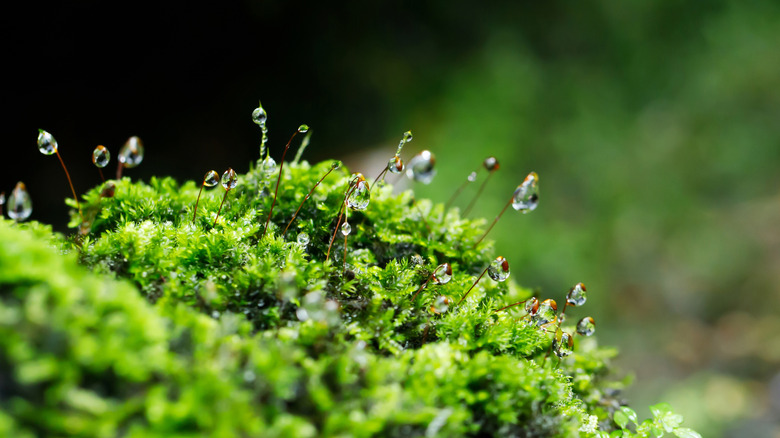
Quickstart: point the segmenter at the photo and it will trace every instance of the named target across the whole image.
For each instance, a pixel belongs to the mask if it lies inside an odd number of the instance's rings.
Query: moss
[[[204,191],[195,223],[192,210],[199,188],[192,182],[180,184],[169,178],[152,178],[149,184],[121,179],[113,197],[101,197],[100,186],[84,195],[82,205],[89,222],[87,236],[66,239],[37,224],[0,223],[0,423],[0,435],[27,436],[198,436],[574,436],[607,433],[648,436],[654,427],[685,435],[675,416],[665,406],[644,426],[629,426],[632,411],[621,409],[618,393],[623,384],[610,376],[611,349],[600,349],[593,338],[578,340],[573,355],[563,360],[545,359],[553,336],[529,323],[519,308],[497,313],[494,309],[532,295],[511,280],[498,284],[484,277],[463,302],[439,314],[429,308],[442,294],[456,303],[494,256],[490,241],[477,245],[485,220],[470,221],[427,200],[414,200],[410,191],[393,196],[390,186],[373,187],[369,209],[350,213],[345,270],[342,234],[325,259],[350,174],[343,170],[329,175],[306,203],[286,236],[279,235],[308,191],[333,163],[286,165],[268,234],[262,236],[276,177],[257,168],[241,176],[214,225],[224,190]],[[451,263],[454,277],[445,285],[429,284],[412,302],[411,298],[439,263]]]

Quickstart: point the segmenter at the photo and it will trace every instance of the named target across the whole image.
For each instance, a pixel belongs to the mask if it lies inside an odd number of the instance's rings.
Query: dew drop
[[[560,339],[556,336],[553,340],[552,344],[553,350],[558,358],[563,358],[568,356],[572,353],[573,349],[573,340],[572,336],[565,332],[561,332]]]
[[[531,172],[525,179],[522,184],[518,186],[513,195],[512,205],[514,209],[526,213],[532,211],[537,207],[539,199],[538,192],[538,176],[535,172]]]
[[[1,208],[6,202],[6,197],[5,192],[1,192],[0,195],[0,215],[1,213]]]
[[[422,266],[424,263],[424,259],[418,254],[413,254],[411,257],[411,262],[413,265],[417,265]]]
[[[475,172],[471,172],[468,176],[467,178],[469,182],[473,182],[475,181],[477,177],[477,173]]]
[[[594,334],[595,330],[595,320],[591,317],[583,317],[577,324],[576,329],[578,334],[585,336],[590,336]]]
[[[345,236],[348,236],[351,232],[351,227],[349,223],[347,222],[345,222],[341,225],[340,229],[341,233]]]
[[[370,202],[370,190],[368,184],[361,173],[356,173],[352,175],[352,181],[349,186],[350,191],[346,201],[348,207],[354,210],[362,211],[366,209]]]
[[[566,321],[567,317],[566,314],[562,313],[559,315],[558,316],[558,321],[561,325],[562,324]]]
[[[231,168],[230,168],[224,172],[221,178],[221,183],[225,190],[230,190],[236,187],[237,183],[237,175],[235,171]]]
[[[20,182],[19,181],[7,199],[7,213],[10,218],[18,222],[26,220],[32,214],[32,202],[24,183]]]
[[[432,304],[430,308],[431,312],[437,314],[441,314],[447,312],[452,302],[448,297],[442,295],[442,296],[437,297],[433,304]]]
[[[210,170],[204,175],[203,184],[204,186],[209,187],[213,187],[217,185],[219,183],[220,179],[219,175],[216,171],[212,170]]]
[[[107,166],[110,160],[111,155],[107,148],[102,145],[98,145],[93,151],[92,158],[93,164],[99,168],[103,168]]]
[[[490,156],[484,160],[483,165],[488,172],[492,172],[497,170],[501,167],[496,157]]]
[[[335,160],[331,165],[331,169],[336,170],[340,168],[342,164],[341,161],[337,160]]]
[[[539,302],[537,298],[535,297],[531,297],[531,298],[527,300],[524,306],[526,313],[533,316],[534,315],[538,312],[539,308]]]
[[[260,106],[252,111],[252,119],[255,124],[262,126],[266,123],[267,118],[267,114],[265,110]]]
[[[436,174],[435,165],[435,157],[429,150],[424,150],[415,156],[410,160],[406,171],[408,177],[418,182],[425,184],[429,184],[433,179]]]
[[[447,283],[451,280],[452,276],[452,269],[450,263],[443,263],[438,266],[434,271],[433,276],[433,281],[437,284],[443,285]]]
[[[403,141],[406,143],[408,143],[412,141],[413,137],[412,132],[410,131],[406,131],[404,134]]]
[[[551,299],[547,299],[540,303],[537,312],[533,315],[533,319],[537,326],[541,326],[545,324],[549,323],[555,320],[556,316],[557,308],[557,303]]]
[[[387,165],[387,169],[394,174],[399,174],[403,172],[405,166],[403,162],[400,157],[396,155],[389,160]]]
[[[567,301],[569,305],[576,306],[581,306],[585,303],[587,298],[586,293],[586,286],[582,283],[577,283],[574,287],[573,286],[567,295]]]
[[[276,170],[277,164],[273,158],[268,155],[263,159],[262,164],[262,168],[264,173],[267,177],[271,177],[276,174]]]
[[[48,132],[39,128],[39,133],[37,139],[37,145],[41,153],[45,155],[51,155],[57,152],[58,146],[57,142],[53,136]]]
[[[488,268],[488,274],[493,281],[501,282],[505,281],[509,277],[510,273],[509,265],[507,260],[503,257],[499,256],[492,262]]]
[[[309,126],[305,124],[303,124],[299,126],[298,131],[300,133],[304,133],[308,132],[309,128]]]
[[[309,236],[306,232],[302,232],[300,233],[299,233],[296,240],[299,245],[305,248],[308,244],[310,240]]]
[[[144,155],[144,149],[142,140],[136,136],[131,136],[125,143],[120,150],[118,158],[124,168],[133,168],[139,165],[143,161]]]

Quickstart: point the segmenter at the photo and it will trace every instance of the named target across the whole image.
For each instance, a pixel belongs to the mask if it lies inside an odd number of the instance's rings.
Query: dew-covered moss
[[[103,197],[98,186],[83,196],[82,207],[90,223],[81,237],[64,238],[39,225],[0,224],[0,435],[17,436],[197,436],[597,436],[611,431],[615,436],[651,436],[654,429],[681,434],[686,432],[665,406],[646,426],[629,426],[634,417],[618,395],[623,383],[609,372],[614,350],[598,347],[594,338],[577,338],[574,354],[561,361],[547,357],[552,335],[529,323],[520,306],[497,314],[496,308],[532,296],[512,280],[500,284],[483,277],[464,302],[438,314],[430,308],[439,295],[457,302],[495,255],[488,240],[475,247],[486,221],[462,219],[456,209],[445,212],[442,205],[415,199],[410,191],[394,195],[390,186],[372,187],[370,208],[348,215],[351,226],[344,268],[344,238],[339,232],[327,262],[325,257],[350,175],[343,168],[327,177],[305,204],[286,236],[280,234],[309,190],[333,163],[287,163],[268,233],[262,236],[276,178],[257,168],[242,176],[213,226],[225,190],[204,191],[195,223],[191,220],[199,186],[190,181],[180,184],[169,178],[152,178],[150,182],[115,181],[114,197]],[[429,284],[412,302],[411,298],[437,265],[444,262],[452,264],[453,280],[443,285]],[[562,327],[572,333],[571,321]]]

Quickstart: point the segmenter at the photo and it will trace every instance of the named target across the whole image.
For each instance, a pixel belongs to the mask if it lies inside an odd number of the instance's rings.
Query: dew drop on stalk
[[[309,128],[309,126],[305,124],[303,124],[299,126],[298,131],[300,133],[304,133],[308,132]]]
[[[490,156],[483,161],[483,165],[488,172],[493,172],[499,169],[500,165],[496,157],[492,156]],[[475,177],[476,179],[476,174]]]
[[[41,153],[45,155],[51,155],[56,153],[58,149],[58,145],[56,139],[48,132],[44,130],[39,129],[37,140],[37,145]]]
[[[556,335],[553,340],[552,344],[552,348],[555,354],[561,359],[568,356],[572,353],[573,349],[573,337],[566,332],[560,332],[560,338]]]
[[[557,309],[557,303],[552,299],[546,299],[540,303],[537,312],[533,316],[533,320],[537,326],[541,326],[549,323],[555,321]]]
[[[268,154],[262,161],[262,170],[266,177],[272,177],[276,172],[277,168],[277,164],[275,160]]]
[[[586,286],[582,283],[578,283],[573,287],[572,287],[567,295],[567,303],[573,306],[581,306],[585,304],[587,298],[586,293]]]
[[[578,322],[576,327],[577,333],[583,336],[590,336],[594,334],[595,330],[595,322],[593,318],[588,316],[583,318]]]
[[[452,300],[446,296],[442,295],[437,297],[433,304],[431,305],[430,310],[433,313],[438,314],[442,314],[448,311],[449,308],[452,303]]]
[[[264,109],[261,106],[253,110],[252,115],[252,119],[254,123],[260,126],[266,125],[265,124],[267,119],[267,115]]]
[[[341,161],[337,160],[335,160],[331,165],[331,169],[334,170],[335,170],[339,169],[342,164]]]
[[[139,165],[143,161],[144,155],[144,149],[142,140],[136,136],[131,136],[122,147],[119,152],[118,159],[124,168],[133,168]]]
[[[536,314],[538,312],[539,308],[539,300],[535,297],[531,297],[531,298],[527,300],[524,306],[524,310],[525,310],[527,314],[532,316]]]
[[[443,263],[438,266],[434,271],[432,277],[433,281],[437,284],[442,285],[448,283],[452,278],[452,266],[448,263]]]
[[[2,213],[1,211],[6,202],[6,197],[5,192],[0,192],[0,216]]]
[[[105,168],[109,163],[111,157],[110,153],[107,148],[106,149],[103,145],[99,145],[93,150],[92,159],[93,164],[99,168]]]
[[[477,176],[477,172],[472,171],[468,176],[467,179],[469,182],[473,182],[476,180]]]
[[[394,174],[398,174],[402,173],[405,167],[404,163],[398,155],[394,156],[388,161],[387,168],[390,172]]]
[[[535,172],[531,172],[525,179],[522,184],[518,186],[513,195],[512,205],[514,209],[523,213],[527,213],[534,210],[538,205],[539,198],[538,193],[538,176]]]
[[[349,223],[348,222],[344,222],[341,226],[340,230],[341,232],[344,236],[348,236],[351,232],[351,227]]]
[[[489,265],[488,269],[488,273],[489,277],[495,281],[499,282],[503,282],[509,277],[510,273],[509,265],[507,260],[503,257],[499,256]]]
[[[26,220],[32,214],[32,202],[30,197],[23,182],[18,182],[7,199],[7,213],[10,218],[18,222]]]
[[[221,183],[223,187],[226,191],[235,188],[237,184],[237,175],[235,171],[231,168],[224,172],[221,178]]]
[[[434,154],[427,150],[424,150],[415,156],[409,161],[406,172],[407,176],[415,181],[425,184],[429,184],[433,179],[436,174],[435,163],[436,162]]]
[[[348,207],[353,210],[362,211],[366,209],[370,202],[370,192],[369,185],[361,173],[356,173],[352,175],[352,179],[348,189],[348,195],[346,201]]]
[[[300,232],[302,233],[299,233],[296,239],[297,243],[301,246],[305,248],[309,243],[310,239],[308,234],[304,232]]]
[[[216,171],[212,170],[209,170],[204,176],[203,182],[203,186],[208,187],[213,187],[217,185],[219,183],[220,179],[219,175]]]

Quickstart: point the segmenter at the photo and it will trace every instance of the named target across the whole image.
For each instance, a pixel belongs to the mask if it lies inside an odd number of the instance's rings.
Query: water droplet
[[[533,316],[534,315],[538,312],[539,308],[539,302],[537,298],[535,297],[531,297],[531,298],[527,300],[524,306],[526,313]]]
[[[252,119],[254,123],[261,126],[265,124],[267,119],[267,114],[264,109],[260,106],[252,111]]]
[[[305,124],[303,124],[299,126],[298,131],[300,133],[304,133],[308,132],[309,128],[309,126]]]
[[[334,160],[332,164],[331,165],[331,169],[335,170],[340,168],[342,164],[341,161],[337,160],[335,162]]]
[[[37,139],[37,144],[40,152],[45,155],[51,155],[57,152],[58,146],[57,142],[53,136],[48,132],[39,128],[39,133]]]
[[[221,178],[221,183],[225,190],[230,190],[236,187],[237,183],[237,175],[235,171],[231,168],[230,168],[224,172]]]
[[[477,172],[474,172],[474,171],[470,173],[467,178],[469,182],[473,182],[476,180],[477,176]]]
[[[493,281],[501,282],[505,281],[509,277],[510,273],[509,265],[507,260],[503,257],[499,256],[492,262],[488,268],[488,274]]]
[[[560,339],[556,336],[553,340],[552,344],[553,350],[558,358],[563,358],[570,355],[573,350],[573,337],[565,332],[561,332]]]
[[[435,157],[429,150],[424,150],[411,159],[407,167],[407,176],[416,181],[425,184],[429,184],[433,179],[436,173],[435,167]]]
[[[350,209],[361,211],[366,209],[370,202],[370,191],[369,186],[363,175],[359,173],[352,174],[352,179],[348,189],[351,192],[347,198],[347,205]]]
[[[394,174],[398,174],[402,173],[405,167],[403,162],[400,157],[396,155],[389,160],[387,165],[387,169]]]
[[[143,143],[140,138],[136,136],[131,136],[125,143],[120,150],[118,157],[119,160],[125,168],[134,168],[142,162],[144,157],[144,150]]]
[[[351,232],[351,227],[349,223],[348,222],[344,222],[341,226],[341,232],[344,236],[348,236]]]
[[[438,297],[430,307],[431,312],[437,314],[441,314],[447,312],[452,302],[448,297],[442,295]]]
[[[262,162],[262,167],[263,171],[267,177],[271,177],[276,174],[276,170],[277,164],[273,158],[269,155],[264,158]]]
[[[563,314],[558,315],[558,321],[561,325],[562,324],[566,321],[567,317],[566,314],[562,313]]]
[[[522,184],[518,186],[513,195],[513,208],[524,213],[532,211],[537,207],[539,199],[538,192],[538,176],[535,172],[531,172],[525,179]]]
[[[0,207],[2,207],[5,203],[6,201],[6,197],[5,192],[1,192],[0,195]],[[0,209],[0,215],[1,213],[1,208]]]
[[[537,326],[540,326],[551,322],[555,320],[556,316],[557,308],[557,303],[551,299],[547,299],[542,302],[539,305],[537,312],[533,315],[533,319]]]
[[[447,283],[451,280],[452,276],[452,269],[450,263],[443,263],[437,267],[434,271],[433,276],[433,281],[437,284],[443,285]]]
[[[93,151],[92,158],[93,164],[99,168],[103,168],[107,166],[110,160],[111,155],[107,148],[102,145],[98,145]]]
[[[412,132],[410,131],[406,131],[404,134],[403,141],[406,143],[411,142],[413,138]]]
[[[20,182],[19,181],[7,199],[7,212],[9,217],[17,222],[26,220],[32,214],[32,202],[24,183]]]
[[[212,170],[210,170],[204,175],[203,184],[204,186],[209,187],[213,187],[217,185],[219,183],[220,179],[219,175],[216,171]]]
[[[305,248],[308,244],[310,240],[309,236],[306,232],[302,232],[298,234],[297,239],[296,239],[298,244]]]
[[[497,171],[500,167],[500,165],[496,157],[491,156],[491,157],[486,158],[483,163],[483,166],[490,172]]]
[[[413,265],[417,265],[422,266],[424,263],[424,259],[418,254],[413,254],[411,257],[411,262]]]
[[[590,336],[594,334],[595,330],[595,320],[591,317],[583,317],[577,324],[576,330],[578,334],[585,336]]]
[[[572,287],[567,296],[567,301],[569,305],[576,306],[581,306],[585,303],[587,298],[586,293],[586,288],[583,283],[579,283]]]

